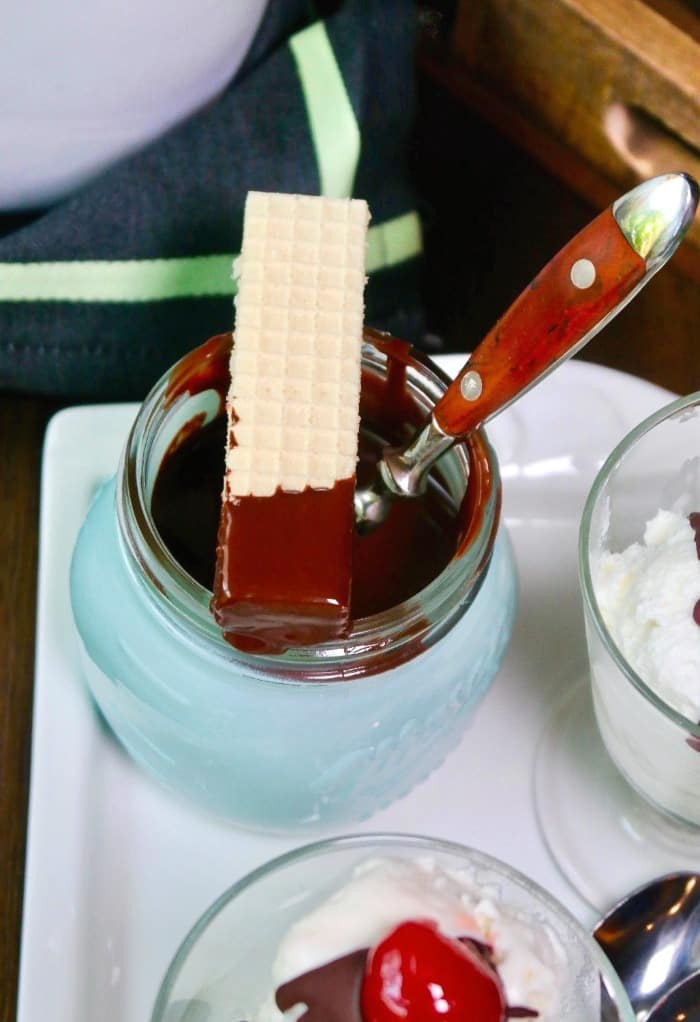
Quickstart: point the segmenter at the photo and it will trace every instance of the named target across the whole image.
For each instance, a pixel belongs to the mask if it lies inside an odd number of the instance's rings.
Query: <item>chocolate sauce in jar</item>
[[[151,503],[152,515],[161,537],[173,556],[185,571],[207,589],[212,590],[215,564],[216,538],[221,507],[221,495],[224,466],[224,451],[226,420],[223,415],[193,432],[176,446],[172,445],[162,463],[157,476]]]
[[[455,552],[459,535],[459,518],[439,491],[433,488],[424,498],[394,502],[388,519],[382,527],[364,536],[354,534],[351,613],[353,620],[386,610],[416,594],[443,570]],[[151,504],[153,519],[164,542],[181,566],[207,590],[213,588],[224,463],[226,419],[220,416],[188,437],[165,457],[157,477]],[[260,551],[250,550],[249,557],[274,557],[275,540],[261,526]],[[361,457],[365,466],[374,463],[376,455],[369,444],[363,443]],[[287,536],[278,537],[283,543]]]
[[[439,575],[454,556],[465,549],[480,526],[483,507],[493,485],[484,440],[475,433],[467,442],[470,459],[469,484],[458,509],[439,485],[432,485],[421,499],[395,499],[388,518],[379,529],[362,536],[356,533],[353,538],[351,616],[352,621],[386,611],[412,597]],[[192,353],[169,382],[165,400],[171,402],[184,393],[194,394],[209,388],[219,393],[223,413],[204,427],[195,422],[169,449],[158,472],[151,503],[152,518],[164,542],[181,566],[207,590],[213,589],[224,466],[226,427],[223,402],[228,386],[228,355],[232,341],[231,335],[219,335]],[[401,341],[368,331],[371,340],[389,359],[386,378],[363,370],[361,407],[362,425],[359,448],[358,485],[371,476],[383,443],[396,444],[406,441],[426,417],[406,388],[406,368],[413,352]],[[262,529],[258,545],[268,551],[283,538]]]

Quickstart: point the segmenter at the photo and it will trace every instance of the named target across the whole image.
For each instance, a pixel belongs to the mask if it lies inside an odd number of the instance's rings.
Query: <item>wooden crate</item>
[[[502,130],[596,205],[603,205],[641,179],[671,170],[685,170],[700,180],[700,4],[668,0],[460,0],[450,42],[452,60],[426,54],[427,67]],[[696,219],[685,247],[685,266],[700,275],[700,219]]]

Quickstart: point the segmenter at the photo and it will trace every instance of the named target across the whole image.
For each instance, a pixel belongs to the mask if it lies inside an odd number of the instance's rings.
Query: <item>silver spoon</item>
[[[429,419],[406,446],[385,450],[371,484],[355,493],[355,520],[359,532],[369,531],[385,521],[394,497],[414,497],[425,491],[429,469],[446,450],[505,408],[587,343],[619,312],[672,255],[692,221],[698,202],[698,184],[685,174],[668,174],[649,180],[622,196],[566,245],[537,276],[475,349],[465,366],[435,406]]]
[[[647,1017],[647,1022],[700,1022],[700,973],[696,973],[669,991],[654,1007]]]
[[[683,872],[667,875],[639,888],[616,904],[596,926],[594,936],[618,973],[640,1022],[651,1018],[650,1014],[662,997],[679,983],[700,970],[700,874]]]

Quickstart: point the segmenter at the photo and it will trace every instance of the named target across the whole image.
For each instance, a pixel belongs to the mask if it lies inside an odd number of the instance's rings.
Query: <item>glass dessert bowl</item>
[[[208,809],[243,824],[280,829],[362,818],[407,792],[434,769],[461,738],[473,710],[496,673],[511,633],[516,597],[515,567],[508,538],[500,527],[500,479],[495,455],[481,431],[443,457],[434,499],[453,510],[454,544],[434,575],[417,573],[399,603],[391,604],[395,572],[420,561],[417,544],[394,545],[393,559],[385,571],[380,529],[363,546],[364,608],[346,639],[269,656],[238,651],[224,641],[209,610],[211,591],[175,557],[153,515],[153,496],[163,463],[221,416],[231,335],[223,335],[187,356],[159,381],[137,414],[117,475],[97,492],[77,542],[71,572],[71,597],[85,676],[99,709],[133,758],[170,787]],[[396,341],[367,330],[363,354],[363,429],[366,453],[385,440],[396,441],[422,419],[446,386],[446,378],[428,361]],[[397,399],[402,410],[398,430],[387,410]],[[386,538],[401,534],[388,521]],[[372,601],[383,591],[390,595],[375,605]]]
[[[599,1022],[604,1001],[606,1017],[631,1022],[634,1016],[618,977],[597,944],[565,909],[540,887],[497,859],[457,844],[415,836],[380,834],[337,838],[301,848],[270,862],[231,887],[205,913],[183,941],[160,987],[151,1022],[178,1022],[201,1017],[213,1022],[232,1019],[260,1022],[299,1017],[298,996],[302,990],[312,1018],[324,1018],[324,998],[332,993],[333,1018],[363,1019],[374,995],[366,990],[368,972],[378,970],[377,957],[395,940],[403,938],[403,951],[431,956],[432,980],[446,976],[430,945],[416,946],[406,922],[417,919],[437,927],[442,936],[481,948],[501,986],[506,1007],[529,1018],[535,1010],[542,1022]],[[468,989],[469,975],[460,979],[459,988]],[[356,1010],[359,996],[364,997],[362,1015]],[[443,982],[444,997],[451,998],[448,984]],[[283,1016],[276,1005],[293,1008]],[[357,972],[348,983],[349,967]]]
[[[700,595],[694,576],[700,577],[700,522],[696,531],[691,524],[700,508],[700,393],[676,401],[640,424],[613,452],[596,479],[584,510],[580,536],[580,568],[595,715],[605,746],[619,770],[643,798],[685,824],[700,828],[700,619],[695,608]]]
[[[633,888],[669,872],[696,870],[700,855],[700,638],[697,601],[700,597],[700,521],[693,516],[700,508],[700,393],[667,404],[630,431],[601,467],[585,503],[579,537],[579,576],[583,603],[589,669],[580,685],[568,692],[556,708],[538,749],[535,784],[539,822],[553,856],[569,880],[601,912]]]

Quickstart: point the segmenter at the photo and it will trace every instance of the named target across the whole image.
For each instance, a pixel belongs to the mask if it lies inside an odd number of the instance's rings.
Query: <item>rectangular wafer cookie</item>
[[[366,230],[370,214],[364,201],[251,192],[246,201],[242,250],[236,269],[239,280],[234,344],[231,359],[231,383],[227,404],[229,426],[214,602],[214,612],[228,640],[243,648],[275,651],[343,635],[349,625],[354,481],[359,429],[360,365],[364,304]]]
[[[231,385],[228,404],[235,443],[228,448],[226,466],[226,491],[229,496],[270,496],[278,487],[287,492],[327,488],[354,474],[357,455],[359,412],[360,352],[364,309],[365,249],[368,214],[366,202],[252,192],[246,202],[242,253],[240,257],[235,339],[231,360]]]

